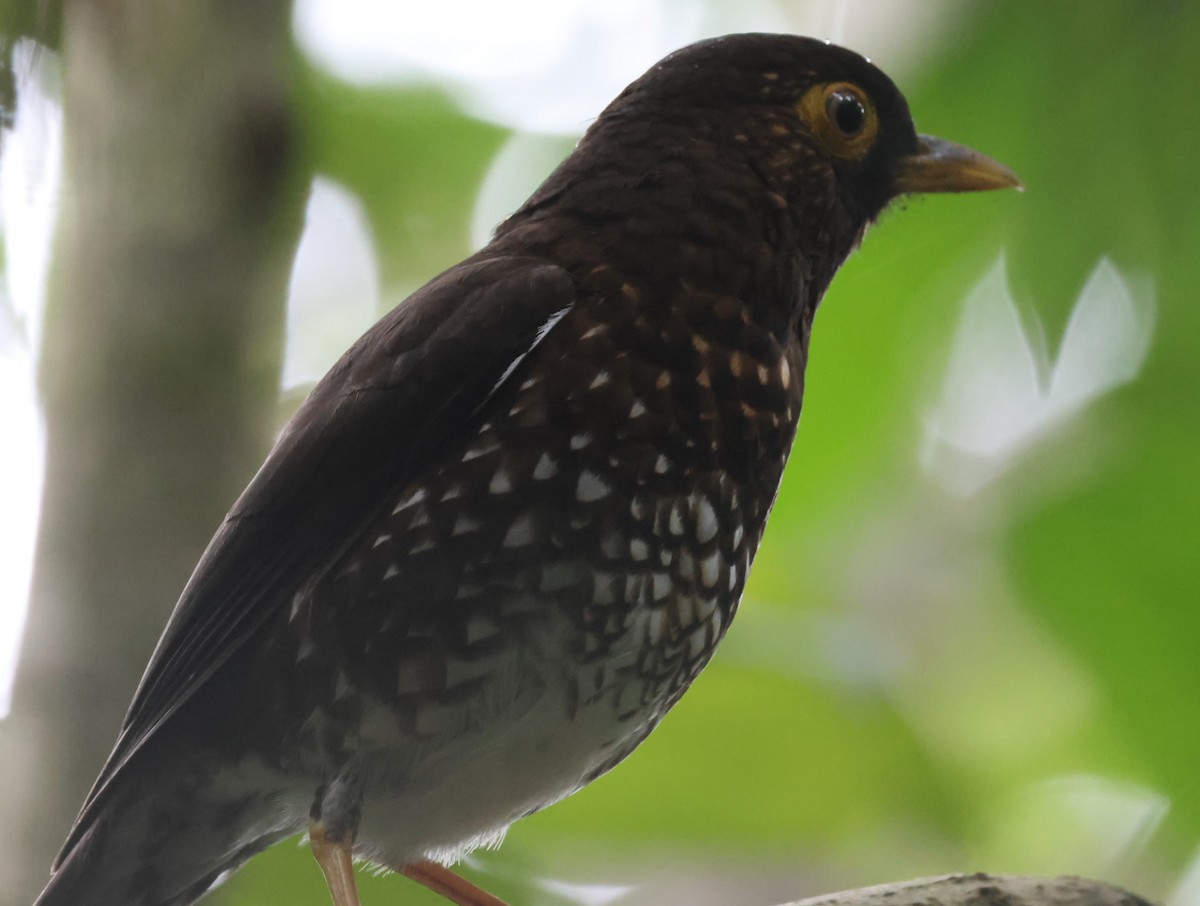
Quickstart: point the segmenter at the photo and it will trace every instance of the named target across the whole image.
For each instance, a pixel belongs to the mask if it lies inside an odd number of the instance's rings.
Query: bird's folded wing
[[[265,462],[224,521],[187,584],[140,683],[116,746],[95,784],[58,859],[59,864],[89,825],[106,790],[135,751],[271,616],[322,575],[404,485],[440,459],[473,420],[485,418],[488,401],[519,372],[519,365],[574,303],[574,285],[566,271],[538,259],[509,257],[464,262],[437,277],[377,323],[340,359],[293,418]]]

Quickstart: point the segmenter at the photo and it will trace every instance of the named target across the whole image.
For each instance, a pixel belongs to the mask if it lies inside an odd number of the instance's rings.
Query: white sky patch
[[[318,380],[347,348],[378,318],[380,303],[380,274],[374,239],[363,206],[357,197],[340,185],[324,177],[315,178],[308,203],[304,230],[296,253],[289,286],[285,354],[282,383],[285,390],[306,386]]]
[[[0,719],[8,713],[28,604],[44,474],[45,429],[37,392],[36,373],[51,242],[61,181],[63,127],[56,58],[27,40],[14,47],[13,64],[17,82],[17,104],[11,127],[0,136],[0,227],[3,231],[5,269],[0,287],[0,423],[5,426],[4,444],[0,445]]]
[[[12,129],[5,130],[0,147],[0,216],[3,222],[6,284],[11,302],[24,328],[29,348],[39,349],[52,234],[61,186],[63,123],[57,57],[25,39],[14,47],[13,67],[17,80],[17,104]]]
[[[315,63],[347,81],[364,85],[425,79],[443,83],[473,115],[522,131],[579,134],[621,89],[666,54],[701,38],[746,31],[787,32],[837,40],[866,53],[887,54],[893,66],[917,46],[927,53],[941,25],[951,19],[955,4],[947,0],[913,5],[909,0],[828,0],[806,3],[754,0],[731,4],[689,0],[486,0],[448,0],[427,4],[401,4],[386,0],[297,0],[293,23],[299,45]]]
[[[362,84],[423,78],[442,82],[472,114],[525,131],[578,133],[630,81],[666,53],[701,36],[703,4],[690,0],[514,0],[504,3],[451,0],[428,4],[401,4],[371,0],[298,0],[295,9],[295,29],[300,46],[318,63],[343,79]]]
[[[964,303],[938,405],[926,417],[924,444],[919,456],[923,468],[949,489],[963,495],[974,494],[1004,472],[1025,449],[1102,395],[1134,379],[1142,368],[1153,333],[1154,307],[1152,291],[1135,295],[1128,281],[1106,257],[1099,260],[1074,306],[1055,361],[1048,364],[1039,335],[1031,335],[1022,322],[1007,283],[1003,257],[973,288]]]
[[[5,426],[5,440],[0,457],[0,555],[0,719],[8,715],[27,609],[34,557],[44,473],[45,432],[41,409],[36,394],[34,361],[27,351],[15,352],[0,353],[0,420]]]

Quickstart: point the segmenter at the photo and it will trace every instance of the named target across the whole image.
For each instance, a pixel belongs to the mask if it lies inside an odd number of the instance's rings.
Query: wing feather
[[[188,582],[149,663],[124,722],[120,736],[55,864],[60,864],[94,819],[107,790],[135,752],[271,617],[321,576],[404,484],[420,475],[483,409],[521,363],[574,303],[574,286],[567,272],[537,258],[496,258],[464,262],[431,281],[365,333],[320,382],[286,428],[265,462],[225,519]]]

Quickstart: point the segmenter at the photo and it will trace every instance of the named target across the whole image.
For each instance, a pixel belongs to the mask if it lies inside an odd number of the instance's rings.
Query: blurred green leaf
[[[411,291],[470,253],[469,228],[476,194],[491,160],[508,132],[464,115],[445,94],[434,87],[403,86],[390,89],[366,89],[342,83],[310,68],[301,81],[300,107],[305,118],[314,168],[355,191],[366,207],[378,246],[384,286],[394,293]],[[388,308],[400,300],[395,294],[388,301]]]

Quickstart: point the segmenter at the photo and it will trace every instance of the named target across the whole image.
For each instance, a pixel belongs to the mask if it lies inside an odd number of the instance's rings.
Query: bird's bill
[[[997,161],[961,144],[926,135],[918,135],[918,152],[902,160],[896,184],[897,191],[902,194],[945,192],[966,192],[1013,188],[1023,191],[1023,183],[1012,170]]]

